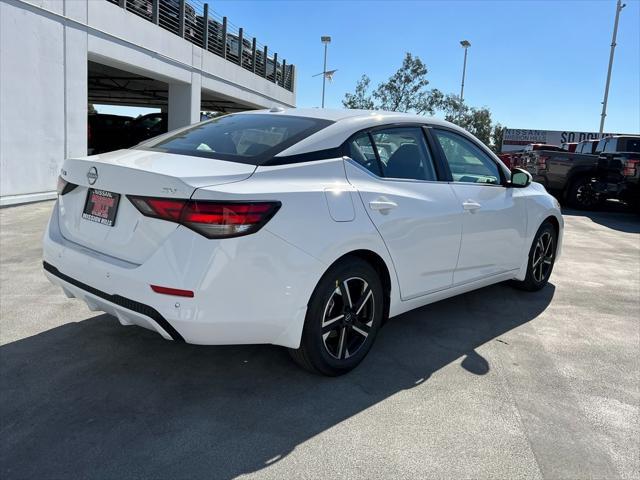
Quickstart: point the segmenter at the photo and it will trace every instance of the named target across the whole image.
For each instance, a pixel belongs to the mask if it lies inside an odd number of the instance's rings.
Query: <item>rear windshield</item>
[[[640,152],[640,137],[636,138],[632,137],[628,137],[624,139],[625,143],[624,147],[623,147],[622,151],[627,152]]]
[[[140,144],[137,148],[149,149],[171,153],[214,158],[255,165],[261,165],[275,155],[310,135],[334,122],[314,118],[290,116],[278,114],[235,114],[221,117],[195,125],[190,128]]]

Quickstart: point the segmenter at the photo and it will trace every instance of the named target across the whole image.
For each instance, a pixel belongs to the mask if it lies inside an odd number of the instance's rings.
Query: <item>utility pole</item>
[[[464,84],[466,71],[467,55],[467,50],[471,45],[470,41],[464,40],[459,42],[464,49],[464,59],[463,68],[462,79],[461,88],[460,101],[462,105],[463,100],[464,88]]]
[[[602,103],[603,107],[601,117],[599,132],[602,136],[604,129],[604,125],[606,114],[612,68],[616,44],[617,34],[620,12],[627,4],[622,4],[621,0],[618,0],[616,6],[616,12],[614,24],[608,69],[605,89],[604,98]]]
[[[324,108],[325,100],[325,90],[327,70],[327,49],[328,45],[331,41],[331,36],[322,36],[321,41],[324,45],[324,63],[323,72],[322,77],[323,75],[322,96],[322,108]]]

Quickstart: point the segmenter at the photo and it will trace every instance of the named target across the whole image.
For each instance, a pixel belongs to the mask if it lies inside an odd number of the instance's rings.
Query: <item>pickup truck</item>
[[[597,207],[601,201],[611,198],[617,198],[631,205],[637,210],[640,205],[640,136],[614,136],[600,139],[594,148],[592,141],[580,142],[574,152],[550,150],[534,150],[524,154],[523,165],[532,175],[534,180],[542,184],[560,200],[575,208],[588,209]]]

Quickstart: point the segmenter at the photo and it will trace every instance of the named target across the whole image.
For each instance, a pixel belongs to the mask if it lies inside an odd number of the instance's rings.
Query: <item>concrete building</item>
[[[147,106],[160,108],[167,112],[169,130],[199,121],[201,110],[234,111],[276,106],[295,107],[295,77],[294,68],[244,32],[213,12],[200,0],[0,0],[0,206],[55,197],[56,181],[63,158],[87,155],[87,103]]]

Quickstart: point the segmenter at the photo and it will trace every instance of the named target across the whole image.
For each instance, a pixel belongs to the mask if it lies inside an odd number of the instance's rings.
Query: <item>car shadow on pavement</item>
[[[501,284],[430,305],[390,320],[382,329],[370,354],[357,370],[338,378],[327,378],[310,374],[293,365],[284,349],[272,346],[234,346],[210,347],[168,343],[156,334],[137,327],[123,327],[112,317],[102,315],[66,325],[0,347],[0,410],[2,441],[0,448],[0,475],[4,478],[231,478],[265,468],[283,458],[303,442],[403,390],[424,382],[437,370],[462,358],[460,366],[475,375],[488,373],[492,363],[476,353],[476,347],[498,339],[505,348],[513,348],[497,337],[536,318],[550,304],[555,288],[550,284],[538,293],[523,293]]]
[[[568,209],[563,208],[562,211],[563,216],[569,216],[589,218],[592,222],[617,231],[628,233],[640,233],[640,215],[631,211],[630,209],[623,205],[619,205],[613,202],[609,202],[603,206],[599,210],[591,211]]]

